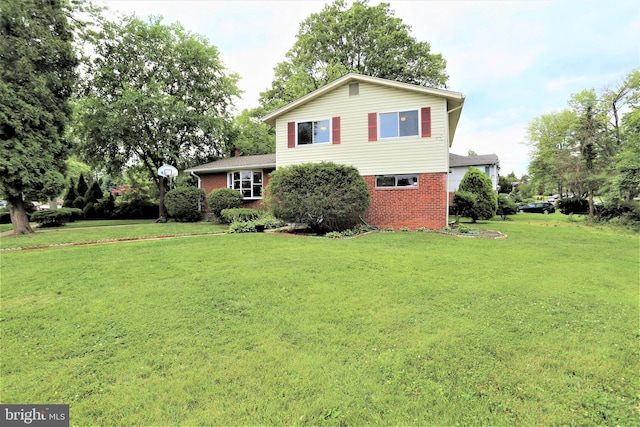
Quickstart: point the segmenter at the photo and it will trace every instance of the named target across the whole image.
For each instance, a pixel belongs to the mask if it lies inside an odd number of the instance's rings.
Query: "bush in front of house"
[[[205,198],[205,193],[202,189],[194,187],[179,187],[166,193],[164,202],[169,216],[179,222],[196,222],[202,220],[202,214]]]
[[[220,188],[212,191],[206,198],[209,211],[218,218],[221,218],[221,213],[224,209],[237,208],[242,207],[242,202],[243,198],[242,193],[237,190],[226,188]]]
[[[275,217],[285,222],[307,224],[314,232],[322,234],[333,231],[342,231],[353,227],[360,223],[361,219],[369,205],[370,197],[367,185],[355,167],[327,162],[286,166],[278,169],[272,173],[266,190],[268,207]]]
[[[285,225],[282,221],[274,217],[271,213],[259,210],[256,210],[262,214],[259,218],[251,220],[234,220],[227,231],[229,233],[241,233],[262,231],[268,229],[272,229],[281,227]]]
[[[471,218],[474,223],[479,219],[485,220],[490,219],[496,214],[497,206],[497,198],[493,190],[491,179],[485,173],[474,167],[470,167],[463,178],[454,197],[454,202],[457,206],[459,216]]]
[[[232,223],[238,221],[244,221],[244,222],[257,220],[265,215],[265,211],[260,209],[238,208],[230,208],[222,210],[220,216],[222,220],[226,223]]]
[[[77,219],[81,219],[83,215],[82,209],[72,208],[61,208],[53,210],[47,209],[34,212],[31,216],[30,221],[37,222],[39,227],[57,227],[64,226],[67,222],[71,222]]]

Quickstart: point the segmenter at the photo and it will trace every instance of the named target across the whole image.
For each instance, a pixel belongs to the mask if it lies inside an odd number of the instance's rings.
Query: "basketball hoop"
[[[158,170],[158,175],[161,176],[169,178],[175,177],[178,175],[178,171],[175,167],[170,165],[164,164]]]

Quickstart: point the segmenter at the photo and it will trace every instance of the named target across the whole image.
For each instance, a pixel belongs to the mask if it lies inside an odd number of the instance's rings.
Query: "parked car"
[[[555,194],[548,197],[547,202],[551,203],[555,203],[556,202],[561,198],[559,194]]]
[[[547,214],[555,212],[555,208],[552,203],[544,202],[534,202],[526,205],[520,206],[518,208],[519,212],[534,213],[540,213]]]

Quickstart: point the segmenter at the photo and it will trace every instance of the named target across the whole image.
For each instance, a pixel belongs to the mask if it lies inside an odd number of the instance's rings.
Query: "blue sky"
[[[426,1],[388,0],[395,15],[412,27],[411,33],[417,40],[430,42],[433,53],[441,53],[447,61],[450,89],[465,94],[466,100],[451,152],[466,155],[469,149],[481,154],[495,153],[499,156],[503,176],[514,170],[518,176],[527,171],[530,149],[523,143],[529,122],[540,115],[565,108],[570,95],[592,87],[598,90],[613,84],[640,65],[640,3],[636,0],[594,1],[589,0],[521,1]],[[270,87],[275,65],[282,60],[295,41],[300,22],[312,13],[321,11],[327,1],[221,0],[104,0],[111,10],[144,18],[151,14],[163,16],[165,23],[179,21],[187,30],[201,34],[219,49],[221,58],[228,70],[241,75],[240,88],[245,92],[236,104],[238,111],[257,106],[259,93]],[[378,0],[369,0],[370,5],[379,4]]]

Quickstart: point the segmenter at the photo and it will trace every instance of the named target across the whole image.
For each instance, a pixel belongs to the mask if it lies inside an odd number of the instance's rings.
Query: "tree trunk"
[[[594,217],[594,209],[593,194],[593,190],[589,190],[588,196],[589,210],[589,215],[592,220]]]
[[[167,220],[166,208],[165,207],[164,202],[166,191],[166,177],[161,176],[158,181],[159,195],[159,217],[155,222],[166,222]]]
[[[26,211],[26,205],[21,196],[13,196],[8,198],[11,222],[13,227],[13,235],[21,235],[35,233],[29,224],[29,220]]]

